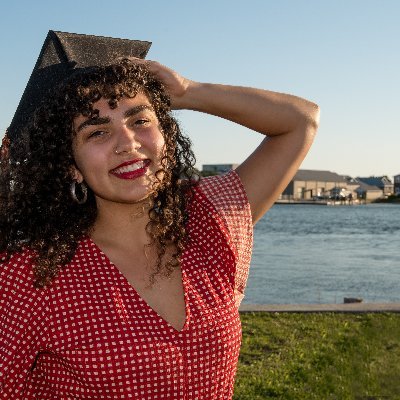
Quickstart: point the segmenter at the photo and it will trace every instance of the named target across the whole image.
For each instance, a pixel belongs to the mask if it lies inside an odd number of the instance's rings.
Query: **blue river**
[[[243,304],[282,304],[343,303],[343,297],[354,297],[361,298],[366,302],[400,302],[400,205],[384,204],[371,204],[370,205],[342,206],[288,205],[274,205],[271,209],[255,226],[253,255],[248,283]]]

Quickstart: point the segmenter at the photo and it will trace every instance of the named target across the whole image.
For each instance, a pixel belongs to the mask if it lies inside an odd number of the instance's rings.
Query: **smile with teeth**
[[[115,170],[112,171],[115,173],[121,173],[132,172],[136,170],[144,167],[144,161],[140,161],[140,162],[118,168]]]
[[[147,170],[147,167],[151,161],[147,160],[139,160],[137,161],[124,163],[124,164],[110,171],[111,174],[119,178],[124,179],[132,179],[136,178],[145,174]]]

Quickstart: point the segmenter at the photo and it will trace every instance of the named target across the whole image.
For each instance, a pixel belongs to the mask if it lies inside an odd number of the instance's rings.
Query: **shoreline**
[[[348,200],[344,201],[332,200],[287,200],[279,199],[274,202],[274,204],[285,205],[305,205],[328,206],[362,206],[372,204],[385,204],[400,205],[400,200],[393,201],[379,200],[381,201],[363,200],[354,200],[350,202]]]
[[[239,309],[239,312],[243,313],[250,312],[264,312],[277,313],[281,312],[290,313],[326,313],[324,312],[333,313],[380,313],[389,312],[400,313],[400,303],[362,303],[334,304],[242,304]]]

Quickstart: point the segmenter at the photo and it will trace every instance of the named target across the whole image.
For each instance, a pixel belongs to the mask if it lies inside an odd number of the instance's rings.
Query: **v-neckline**
[[[88,237],[87,239],[91,245],[106,261],[114,270],[120,279],[134,294],[147,308],[149,312],[153,314],[173,331],[174,333],[179,334],[186,330],[189,324],[190,316],[190,312],[189,303],[187,297],[187,289],[186,282],[187,278],[182,262],[179,263],[179,267],[181,271],[181,283],[183,291],[185,310],[185,320],[183,325],[181,329],[176,328],[167,320],[158,313],[139,293],[136,289],[129,281],[119,268],[114,264],[103,250],[96,244],[92,238]]]

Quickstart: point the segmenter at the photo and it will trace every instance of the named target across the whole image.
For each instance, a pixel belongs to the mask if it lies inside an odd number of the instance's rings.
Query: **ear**
[[[84,179],[83,176],[76,166],[75,165],[70,168],[70,172],[72,179],[78,182],[78,183],[82,183]]]

